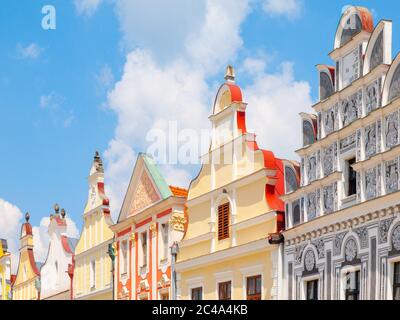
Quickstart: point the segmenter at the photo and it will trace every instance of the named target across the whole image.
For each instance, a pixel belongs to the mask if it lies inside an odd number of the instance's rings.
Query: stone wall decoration
[[[310,183],[316,179],[316,172],[317,162],[316,155],[313,155],[309,157],[307,163],[307,173],[308,183]]]
[[[323,188],[323,210],[324,214],[328,214],[333,212],[334,210],[334,190],[333,185],[331,185]]]
[[[359,110],[358,101],[358,93],[356,93],[341,102],[342,125],[344,127],[348,125],[358,118],[358,108]]]
[[[361,249],[364,249],[368,247],[368,243],[369,237],[368,228],[364,226],[362,227],[361,227],[354,229],[354,231],[357,235],[360,241],[360,245]]]
[[[346,242],[345,249],[345,258],[347,262],[352,262],[357,256],[357,245],[355,240],[354,239],[350,239]]]
[[[387,242],[388,236],[388,232],[391,225],[394,219],[393,217],[380,221],[379,224],[379,244],[382,244]]]
[[[312,192],[307,195],[307,214],[308,220],[310,220],[316,217],[317,209],[317,199],[316,192]]]
[[[333,144],[328,147],[322,150],[322,161],[323,171],[324,177],[325,177],[331,174],[334,170],[334,145],[336,144]]]
[[[379,119],[377,122],[377,134],[376,141],[377,139],[376,146],[377,153],[381,152],[381,148],[382,132],[382,121]]]
[[[315,135],[313,126],[310,121],[307,120],[303,120],[303,146],[306,146],[314,143],[315,141]]]
[[[356,147],[356,135],[355,133],[351,135],[341,140],[340,140],[339,144],[340,148],[340,152],[341,154],[352,150]]]
[[[381,31],[376,40],[373,48],[372,51],[370,59],[370,70],[372,70],[377,66],[383,63],[383,31]]]
[[[376,180],[377,178],[376,196],[381,196],[382,192],[382,182],[381,184],[382,178],[382,166],[380,163],[377,167],[377,175]]]
[[[392,244],[394,249],[398,251],[400,251],[400,225],[397,225],[394,229],[392,235]]]
[[[322,116],[321,112],[317,112],[317,140],[321,139],[321,135],[322,129],[321,131],[322,125]]]
[[[357,202],[360,202],[361,200],[361,174],[362,173],[358,172],[356,174],[356,190],[357,188],[356,192]]]
[[[305,248],[306,244],[300,244],[302,245],[295,246],[295,265],[297,265],[301,264],[302,255]]]
[[[338,130],[339,128],[339,103],[335,103],[334,108],[334,130]]]
[[[324,113],[324,123],[325,135],[328,135],[334,131],[335,116],[333,107],[331,107],[325,112]]]
[[[368,114],[372,111],[378,107],[378,103],[379,87],[378,88],[379,83],[378,81],[374,81],[373,83],[366,87],[366,114]]]
[[[301,201],[297,200],[292,203],[292,223],[293,225],[297,225],[297,224],[301,223],[301,215],[300,202]],[[287,212],[289,212],[288,210]]]
[[[325,245],[323,239],[319,239],[311,242],[315,247],[317,251],[318,257],[318,259],[322,259],[325,258]]]
[[[302,186],[306,185],[305,184],[304,178],[306,174],[305,172],[305,169],[304,158],[301,158],[300,166],[300,170],[301,174],[300,175],[300,185]]]
[[[399,134],[398,133],[399,121],[398,117],[398,113],[397,111],[385,117],[385,132],[386,148],[388,149],[398,144],[398,138]]]
[[[364,134],[365,140],[365,157],[368,158],[375,154],[376,152],[376,140],[377,142],[376,124],[374,123],[365,127],[365,136]]]
[[[332,81],[328,73],[324,72],[320,72],[320,99],[321,101],[324,100],[330,96],[334,91],[334,89]]]
[[[316,169],[316,179],[320,179],[321,177],[321,152],[319,149],[316,153],[316,158],[317,162]]]
[[[399,186],[399,181],[398,164],[398,160],[396,157],[396,159],[386,162],[385,167],[386,167],[385,178],[385,187],[386,193],[391,193],[397,191]]]
[[[393,75],[389,89],[389,102],[393,102],[392,101],[400,96],[400,65],[398,65],[395,70],[393,74]]]
[[[360,18],[357,13],[349,17],[343,29],[340,42],[340,46],[342,46],[348,42],[353,36],[361,31],[362,27],[362,23]]]
[[[347,233],[347,231],[345,231],[335,235],[334,242],[333,255],[336,256],[341,254],[341,249],[342,243],[344,238]]]
[[[361,131],[359,128],[356,132],[356,160],[357,162],[361,160]]]
[[[365,196],[367,200],[370,199],[375,198],[377,193],[376,190],[377,188],[376,169],[377,168],[374,168],[366,170],[365,175]]]
[[[313,249],[309,249],[305,254],[304,263],[305,270],[310,272],[311,271],[315,268],[315,256],[313,251],[311,250]]]
[[[333,184],[334,194],[334,198],[333,209],[334,211],[338,210],[338,182],[334,182]]]
[[[297,190],[298,187],[296,174],[293,168],[289,167],[290,166],[285,166],[285,175],[286,189],[286,193],[289,193],[294,191]]]

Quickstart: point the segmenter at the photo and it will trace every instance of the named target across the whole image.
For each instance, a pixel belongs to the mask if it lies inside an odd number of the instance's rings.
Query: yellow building
[[[37,264],[34,257],[33,248],[33,238],[32,227],[29,221],[29,216],[28,212],[25,216],[26,222],[22,225],[20,241],[20,254],[17,275],[12,290],[13,294],[12,295],[14,300],[40,300],[40,264]]]
[[[7,241],[3,239],[0,239],[0,300],[10,300],[11,296],[11,255],[8,251],[8,248]]]
[[[104,171],[101,159],[97,151],[96,152],[88,180],[89,184],[89,189],[88,200],[83,215],[83,229],[75,249],[75,254],[73,266],[73,272],[69,272],[73,277],[73,284],[72,293],[73,299],[94,300],[111,300],[113,295],[112,292],[112,267],[111,260],[108,254],[108,246],[113,240],[113,233],[109,227],[113,224],[110,214],[109,203],[104,191]]]
[[[226,82],[219,88],[210,118],[212,129],[211,145],[207,154],[202,157],[203,164],[199,174],[190,184],[187,203],[187,213],[189,221],[187,231],[181,244],[175,267],[177,274],[178,299],[279,299],[280,275],[282,256],[282,237],[280,232],[284,225],[284,204],[279,198],[284,192],[284,167],[291,166],[291,162],[277,159],[272,152],[258,148],[254,135],[246,131],[245,117],[246,105],[242,100],[241,90],[235,83],[234,69],[229,65],[225,78]]]

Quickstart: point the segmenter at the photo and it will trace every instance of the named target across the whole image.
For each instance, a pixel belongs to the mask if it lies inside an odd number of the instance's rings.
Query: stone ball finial
[[[26,212],[25,217],[25,219],[28,224],[30,217],[30,216],[29,212]]]
[[[64,219],[66,215],[66,212],[64,208],[62,208],[61,211],[61,217]]]
[[[59,209],[60,209],[58,204],[56,203],[54,206],[54,208],[55,214],[59,214]]]

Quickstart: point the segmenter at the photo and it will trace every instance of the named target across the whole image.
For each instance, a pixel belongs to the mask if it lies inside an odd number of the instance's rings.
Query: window
[[[247,300],[261,300],[261,275],[259,275],[255,276],[247,277]]]
[[[354,272],[350,272],[346,273],[346,283],[345,296],[346,300],[359,300],[360,296],[359,297],[360,287],[360,271],[356,271]]]
[[[229,238],[229,226],[230,208],[229,203],[224,203],[218,207],[218,240],[221,240]]]
[[[300,213],[300,206],[299,201],[297,201],[293,203],[292,223],[293,225],[294,226],[300,223],[301,218]]]
[[[318,280],[314,280],[310,281],[307,281],[306,286],[306,300],[318,300]]]
[[[142,267],[146,267],[147,265],[147,232],[143,232],[141,235],[142,249]]]
[[[199,287],[191,289],[191,299],[194,300],[202,300],[203,290],[203,288],[202,287]]]
[[[168,226],[168,225],[169,224],[165,223],[161,225],[162,234],[163,248],[163,259],[167,259],[168,255],[169,243]]]
[[[394,269],[393,288],[393,299],[396,300],[400,300],[400,262],[396,262],[394,265]]]
[[[121,242],[122,261],[122,268],[121,272],[122,274],[126,274],[127,272],[128,266],[127,268],[128,262],[127,254],[128,250],[128,242],[125,240]]]
[[[169,293],[167,292],[163,293],[160,293],[160,300],[169,300]]]
[[[219,300],[231,300],[231,281],[227,281],[227,282],[218,283],[218,294]]]
[[[96,265],[95,260],[92,260],[90,264],[90,288],[93,289],[95,288],[96,279],[95,275],[95,271]]]
[[[356,173],[352,167],[353,164],[355,164],[356,160],[357,159],[353,158],[346,161],[347,177],[346,196],[350,196],[356,194]]]

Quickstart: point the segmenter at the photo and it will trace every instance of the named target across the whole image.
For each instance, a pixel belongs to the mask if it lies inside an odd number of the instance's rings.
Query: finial
[[[25,217],[25,219],[28,224],[30,217],[30,216],[29,212],[26,212]]]
[[[94,160],[95,164],[96,162],[96,170],[99,172],[104,172],[102,161],[102,160],[98,151],[96,151],[95,153]]]
[[[235,81],[235,71],[232,65],[228,65],[226,69],[226,73],[224,78],[225,78],[226,81],[233,82]]]
[[[58,204],[56,203],[54,206],[55,215],[56,213],[58,216],[59,212],[59,208],[60,209]]]
[[[65,209],[63,207],[61,210],[61,216],[64,220],[65,219],[66,213]]]

